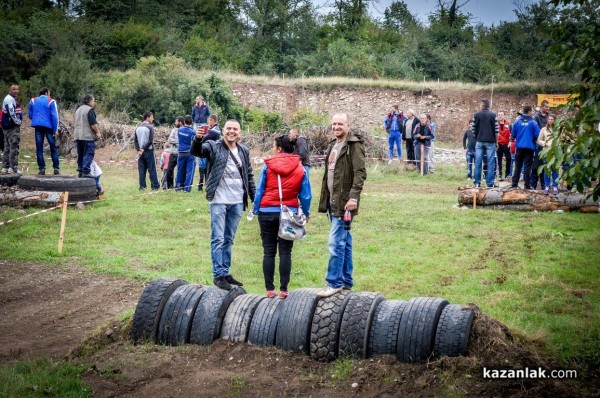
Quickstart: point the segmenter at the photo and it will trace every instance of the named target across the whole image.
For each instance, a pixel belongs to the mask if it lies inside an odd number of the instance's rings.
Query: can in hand
[[[347,230],[351,230],[352,215],[350,211],[346,209],[344,215],[343,219],[344,221],[344,229]]]

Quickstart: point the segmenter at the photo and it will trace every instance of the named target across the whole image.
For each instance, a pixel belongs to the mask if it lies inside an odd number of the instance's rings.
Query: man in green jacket
[[[362,188],[367,176],[365,165],[365,152],[362,137],[350,131],[349,118],[346,113],[335,114],[332,120],[332,128],[335,138],[329,144],[318,211],[329,213],[331,224],[328,244],[330,255],[326,277],[327,285],[316,294],[322,297],[328,297],[344,289],[350,290],[353,285],[352,235],[350,229],[351,220],[344,220],[344,213],[348,210],[352,218],[358,214],[358,210]]]

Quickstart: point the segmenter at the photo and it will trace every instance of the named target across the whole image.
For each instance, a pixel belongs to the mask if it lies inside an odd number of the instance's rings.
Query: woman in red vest
[[[264,252],[263,261],[263,268],[267,297],[272,298],[276,296],[274,283],[275,261],[275,255],[279,249],[280,297],[284,299],[288,296],[288,285],[290,278],[292,261],[291,256],[294,241],[278,238],[280,212],[282,203],[295,213],[301,208],[306,217],[310,217],[310,207],[312,195],[308,174],[302,164],[299,156],[293,154],[294,146],[288,136],[283,135],[276,138],[273,145],[273,156],[265,160],[265,164],[259,176],[255,195],[253,212],[258,215]],[[280,201],[278,175],[281,179],[282,196]]]

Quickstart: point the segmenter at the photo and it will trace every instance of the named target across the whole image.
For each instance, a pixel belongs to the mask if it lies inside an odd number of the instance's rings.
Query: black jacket
[[[463,138],[463,148],[466,149],[474,151],[476,146],[476,140],[472,130],[471,131],[470,129],[465,131]]]
[[[484,109],[474,114],[473,128],[472,129],[475,136],[477,142],[497,142],[497,137],[499,133],[499,128],[498,124],[497,115],[493,112],[488,109]]]

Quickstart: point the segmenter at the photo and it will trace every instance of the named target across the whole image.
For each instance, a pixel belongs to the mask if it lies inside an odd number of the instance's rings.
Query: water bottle
[[[247,214],[246,218],[248,222],[252,221],[255,215],[254,215],[253,211],[249,211]]]
[[[344,215],[343,219],[344,221],[344,230],[351,230],[352,215],[350,211],[346,209]]]

